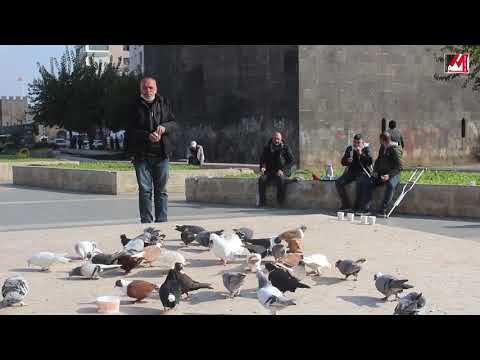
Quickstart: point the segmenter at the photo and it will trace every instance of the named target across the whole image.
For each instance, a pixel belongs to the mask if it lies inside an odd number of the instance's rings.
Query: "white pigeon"
[[[233,260],[237,255],[246,255],[249,253],[247,249],[243,247],[243,244],[240,238],[236,234],[232,234],[230,237],[226,238],[222,236],[219,236],[214,233],[210,234],[210,240],[212,244],[211,249],[216,256],[221,260],[223,265],[226,265],[229,260]]]
[[[69,277],[76,276],[80,276],[87,279],[95,279],[95,280],[99,279],[99,274],[104,271],[109,270],[120,268],[123,265],[112,265],[94,264],[88,262],[78,267],[69,272]]]
[[[27,263],[29,267],[32,265],[40,267],[42,271],[48,271],[51,266],[56,263],[67,263],[71,260],[65,257],[68,254],[55,254],[51,252],[40,252],[33,255],[28,259]]]
[[[180,263],[183,265],[187,265],[187,263],[185,257],[180,253],[176,251],[166,250],[168,249],[162,249],[161,253],[153,260],[157,266],[164,268],[172,269],[174,267],[175,263]],[[142,253],[138,254],[139,255]]]
[[[82,260],[93,257],[97,254],[103,253],[103,251],[97,248],[97,246],[95,242],[87,241],[79,241],[81,242],[77,242],[74,246],[75,252],[79,255]]]
[[[328,260],[326,256],[321,254],[315,254],[313,255],[304,257],[303,260],[306,266],[313,270],[313,272],[317,274],[319,277],[321,274],[321,270],[324,268],[331,268],[331,265]]]
[[[296,305],[294,301],[285,297],[280,290],[272,285],[268,280],[266,276],[260,268],[258,268],[256,274],[258,280],[258,284],[257,295],[259,302],[267,309],[271,311],[272,315],[277,315],[277,312],[289,306]]]
[[[27,305],[22,301],[29,292],[29,286],[27,282],[23,277],[19,276],[12,276],[14,277],[7,278],[2,287],[2,295],[3,299],[2,303],[6,306],[15,306],[17,305],[23,306]]]
[[[255,273],[261,264],[262,259],[260,254],[258,254],[254,253],[247,256],[247,263],[249,270],[253,273]]]

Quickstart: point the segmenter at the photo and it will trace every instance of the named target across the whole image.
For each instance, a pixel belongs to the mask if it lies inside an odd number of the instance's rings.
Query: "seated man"
[[[383,199],[376,216],[386,217],[388,208],[393,197],[394,192],[400,181],[400,174],[402,170],[402,152],[400,147],[391,141],[391,135],[387,132],[383,132],[380,136],[381,148],[380,146],[379,155],[374,165],[372,177],[364,176],[360,179],[359,184],[361,186],[360,193],[361,197],[359,215],[370,215],[369,211],[373,190],[380,185],[386,185]]]
[[[339,211],[348,211],[352,209],[351,204],[346,191],[344,187],[354,181],[356,181],[363,175],[369,176],[372,171],[371,167],[373,162],[372,156],[369,144],[365,144],[361,134],[354,135],[353,145],[348,146],[341,161],[342,165],[347,167],[346,168],[343,175],[336,180],[336,185],[337,191],[341,199],[342,205]],[[360,199],[359,193],[360,187],[358,183],[356,185],[356,197],[354,209],[358,210],[359,207],[358,203]]]
[[[266,205],[266,188],[268,183],[273,182],[277,185],[277,200],[280,206],[282,205],[285,199],[285,192],[286,182],[291,173],[291,168],[294,162],[294,157],[289,146],[283,141],[281,133],[275,132],[272,139],[269,142],[264,148],[260,161],[260,170],[262,174],[259,179],[259,201],[258,206],[262,207]]]
[[[187,154],[188,164],[193,165],[203,165],[205,158],[203,148],[202,146],[197,144],[196,141],[192,141],[189,148],[187,148]]]

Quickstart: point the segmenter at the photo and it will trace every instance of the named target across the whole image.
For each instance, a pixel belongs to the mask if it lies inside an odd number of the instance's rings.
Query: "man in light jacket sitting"
[[[189,148],[187,148],[187,154],[188,164],[193,165],[198,165],[202,166],[205,160],[205,158],[203,148],[200,144],[199,146],[196,141],[192,141]]]

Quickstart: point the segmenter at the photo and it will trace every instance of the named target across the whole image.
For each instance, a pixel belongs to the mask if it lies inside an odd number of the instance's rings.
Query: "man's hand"
[[[278,175],[276,176],[283,176],[284,174],[282,170],[278,170],[276,174]]]
[[[155,132],[154,132],[150,134],[149,135],[149,141],[152,143],[156,143],[160,141],[161,136],[159,135]]]
[[[382,178],[381,179],[385,182],[386,182],[390,179],[389,175],[384,175],[380,177]]]
[[[158,126],[157,131],[156,129],[156,133],[161,137],[161,135],[162,135],[166,132],[166,128],[162,126]]]
[[[350,165],[353,161],[353,158],[348,158],[347,161]]]

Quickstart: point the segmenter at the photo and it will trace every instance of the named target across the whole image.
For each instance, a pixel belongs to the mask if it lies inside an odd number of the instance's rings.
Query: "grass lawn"
[[[53,167],[67,168],[72,169],[82,169],[99,170],[122,171],[134,171],[134,167],[132,163],[128,162],[120,162],[110,161],[112,162],[104,161],[97,161],[93,162],[82,162],[78,165],[74,164],[63,164],[53,165]],[[171,171],[178,171],[199,170],[201,166],[189,165],[188,164],[182,165],[172,165],[171,163],[170,168]]]
[[[42,161],[58,161],[58,159],[52,158],[40,158],[26,157],[22,157],[15,155],[0,155],[0,162],[23,162]]]

